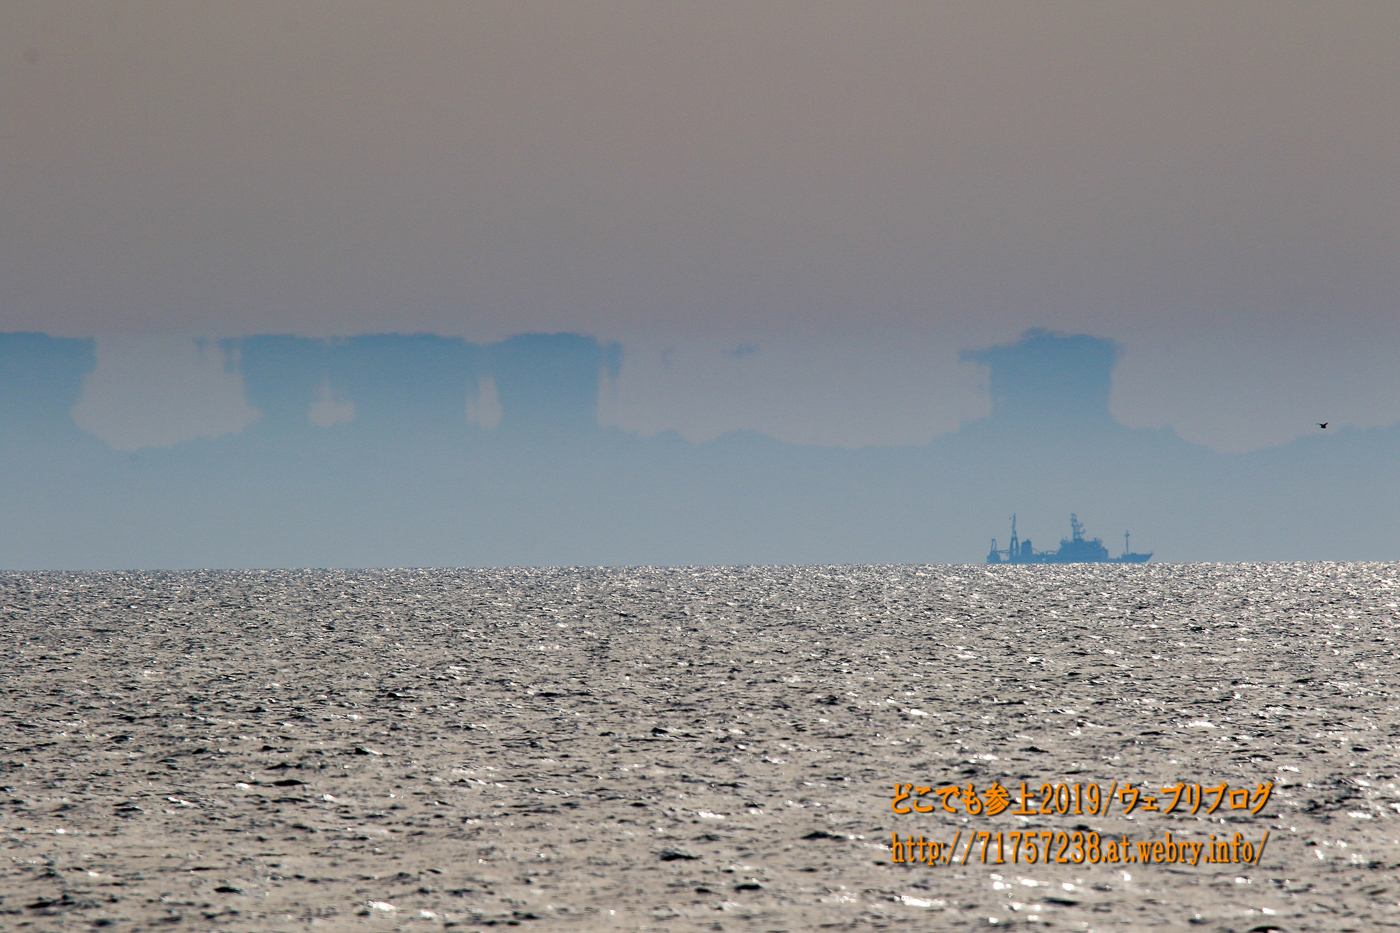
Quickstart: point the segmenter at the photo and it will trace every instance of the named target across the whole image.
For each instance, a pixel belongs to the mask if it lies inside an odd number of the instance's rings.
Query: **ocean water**
[[[1367,563],[1238,565],[897,566],[0,574],[0,846],[0,927],[18,929],[448,929],[807,930],[811,929],[1374,930],[1400,925],[1400,798],[1397,794],[1400,565]]]

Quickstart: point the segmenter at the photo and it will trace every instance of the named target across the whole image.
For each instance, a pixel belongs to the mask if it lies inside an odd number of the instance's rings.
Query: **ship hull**
[[[992,565],[1070,564],[1079,563],[1130,564],[1139,564],[1148,562],[1153,554],[1129,554],[1116,557],[1097,558],[1087,557],[1081,557],[1061,558],[1054,554],[1038,555],[1030,559],[996,559],[989,557],[986,563]]]

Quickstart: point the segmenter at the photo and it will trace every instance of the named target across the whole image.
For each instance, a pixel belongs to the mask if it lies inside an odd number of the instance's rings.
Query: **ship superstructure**
[[[1011,538],[1007,549],[998,549],[996,539],[992,539],[991,546],[986,563],[993,564],[1126,563],[1146,563],[1153,553],[1132,553],[1129,548],[1129,532],[1124,534],[1125,541],[1123,553],[1117,557],[1110,557],[1107,549],[1099,538],[1085,539],[1082,526],[1073,512],[1070,517],[1071,538],[1061,539],[1058,550],[1053,552],[1035,550],[1030,539],[1019,540],[1016,527],[1016,516],[1012,516]]]

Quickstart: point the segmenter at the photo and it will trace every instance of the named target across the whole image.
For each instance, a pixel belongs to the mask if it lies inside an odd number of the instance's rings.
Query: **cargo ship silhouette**
[[[1125,532],[1124,553],[1118,557],[1111,557],[1100,539],[1084,539],[1083,527],[1072,512],[1070,519],[1072,538],[1061,539],[1059,549],[1053,552],[1034,550],[1029,539],[1023,541],[1018,538],[1016,527],[1016,517],[1012,515],[1012,527],[1009,548],[998,550],[996,538],[992,540],[986,564],[1040,564],[1083,563],[1146,563],[1153,553],[1134,553],[1129,550],[1129,534]]]

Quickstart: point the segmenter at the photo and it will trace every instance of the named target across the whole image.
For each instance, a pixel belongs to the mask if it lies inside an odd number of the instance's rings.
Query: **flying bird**
[[[1328,425],[1328,422],[1322,422],[1317,425],[1322,429],[1326,429]]]

